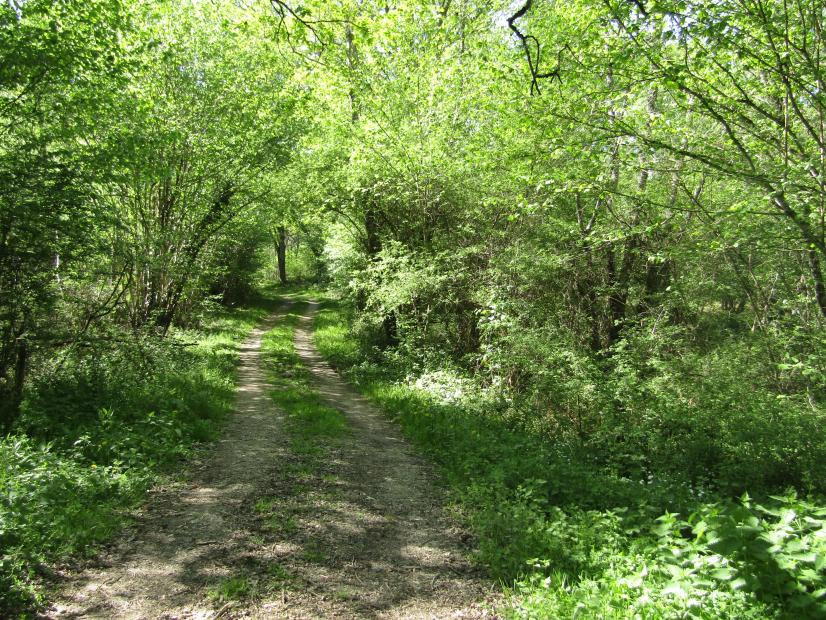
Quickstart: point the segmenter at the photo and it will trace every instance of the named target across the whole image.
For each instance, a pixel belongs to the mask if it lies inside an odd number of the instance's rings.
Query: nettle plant
[[[657,568],[670,578],[667,589],[679,595],[725,588],[753,592],[759,599],[795,614],[817,617],[826,613],[826,509],[801,499],[794,492],[783,496],[772,496],[769,501],[758,505],[746,493],[736,502],[722,502],[703,505],[685,520],[672,513],[661,516],[653,530],[657,537],[660,563]]]

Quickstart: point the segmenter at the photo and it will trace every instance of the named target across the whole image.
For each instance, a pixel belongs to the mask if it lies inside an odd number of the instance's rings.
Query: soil
[[[285,416],[272,402],[260,356],[261,338],[278,319],[276,314],[255,329],[240,351],[236,412],[219,442],[182,485],[155,490],[132,526],[90,565],[66,573],[60,595],[41,617],[52,619],[83,618],[163,619],[250,618],[493,619],[498,596],[490,581],[466,560],[468,538],[444,510],[445,499],[431,466],[406,443],[398,428],[348,385],[325,363],[312,344],[310,326],[317,305],[310,303],[295,334],[296,351],[311,375],[311,386],[346,417],[350,431],[319,449],[300,444],[285,429]]]

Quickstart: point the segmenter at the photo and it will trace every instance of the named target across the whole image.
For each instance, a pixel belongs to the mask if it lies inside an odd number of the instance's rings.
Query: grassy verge
[[[509,590],[508,617],[524,618],[826,618],[826,510],[822,502],[800,500],[793,492],[760,500],[699,496],[695,490],[666,479],[644,485],[598,468],[574,447],[557,445],[523,430],[517,430],[482,399],[448,400],[411,380],[407,367],[362,348],[348,328],[349,316],[337,305],[328,303],[315,320],[315,343],[324,356],[403,427],[407,435],[440,465],[463,516],[477,537],[477,557]]]
[[[232,406],[237,348],[255,324],[271,311],[272,302],[264,298],[250,307],[236,310],[215,309],[202,321],[200,329],[180,330],[164,341],[149,337],[137,338],[121,333],[108,334],[86,350],[69,354],[38,372],[28,391],[20,421],[12,434],[0,439],[0,617],[29,617],[43,600],[52,566],[67,559],[93,553],[96,544],[111,538],[128,519],[128,509],[141,499],[148,488],[160,479],[176,475],[181,463],[201,444],[215,439]]]
[[[299,294],[288,297],[295,300],[289,312],[285,313],[277,325],[266,334],[262,342],[262,353],[268,380],[273,387],[271,394],[274,401],[287,415],[287,430],[293,438],[294,451],[314,453],[322,451],[325,442],[342,436],[347,430],[346,419],[341,412],[325,404],[322,398],[310,386],[308,370],[302,365],[294,346],[294,332],[306,303]]]

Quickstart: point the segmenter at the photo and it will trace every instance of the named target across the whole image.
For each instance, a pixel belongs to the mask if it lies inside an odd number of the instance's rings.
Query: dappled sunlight
[[[826,613],[826,0],[0,0],[0,618],[65,617],[239,620],[243,618],[406,618],[798,620]]]
[[[254,331],[241,349],[235,413],[224,435],[209,456],[208,464],[196,473],[194,479],[180,492],[162,492],[156,495],[136,525],[131,539],[112,552],[112,558],[123,552],[125,557],[110,568],[94,569],[76,578],[77,590],[71,602],[57,607],[55,617],[70,617],[89,613],[122,617],[156,617],[177,607],[190,604],[187,614],[198,611],[193,605],[203,598],[202,589],[232,571],[224,565],[224,560],[240,553],[245,534],[243,514],[246,500],[266,481],[282,450],[278,438],[281,431],[278,413],[267,395],[268,386],[259,367],[259,352],[261,338],[271,321]],[[201,611],[212,609],[212,602],[201,600]]]
[[[438,617],[461,610],[484,594],[484,586],[475,570],[468,565],[456,543],[445,531],[447,523],[432,485],[432,474],[425,463],[410,451],[394,428],[361,397],[347,387],[320,357],[309,337],[310,315],[317,304],[310,304],[308,312],[287,319],[295,324],[295,352],[312,391],[300,390],[284,404],[288,415],[287,429],[313,450],[296,452],[292,466],[276,475],[271,501],[260,502],[262,524],[271,527],[271,539],[297,542],[301,545],[276,559],[290,570],[306,592],[298,594],[301,608],[310,615],[342,614],[365,618],[406,617],[428,614]],[[344,413],[348,428],[331,435],[306,415],[326,416],[325,408],[314,400],[316,393],[329,405]],[[282,364],[296,366],[289,350],[273,343]],[[272,375],[278,387],[280,373],[276,364]],[[281,398],[277,389],[273,394],[278,403]],[[289,332],[277,337],[290,338]]]
[[[52,618],[99,617],[142,618],[173,614],[185,618],[203,617],[225,602],[224,596],[241,596],[252,617],[325,617],[336,614],[364,618],[443,616],[467,608],[467,614],[456,617],[479,617],[471,604],[485,593],[484,584],[449,534],[427,465],[406,446],[397,432],[325,366],[310,344],[307,314],[284,314],[278,325],[297,325],[294,369],[307,368],[311,389],[295,378],[285,378],[293,391],[280,410],[278,368],[261,360],[261,338],[272,322],[256,330],[241,349],[235,415],[205,464],[183,488],[158,491],[125,540],[105,556],[101,565],[75,577],[73,596],[53,608]],[[265,355],[287,355],[292,347],[292,330],[273,329]],[[275,373],[275,392],[263,371]],[[284,348],[272,338],[287,338]],[[321,404],[318,394],[334,409]]]

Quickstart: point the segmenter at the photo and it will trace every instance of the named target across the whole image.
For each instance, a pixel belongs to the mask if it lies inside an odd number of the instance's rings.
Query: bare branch
[[[519,30],[515,24],[517,20],[525,16],[532,6],[533,0],[525,0],[524,5],[515,13],[507,19],[507,23],[510,29],[514,32],[521,42],[528,64],[531,75],[531,94],[541,94],[538,80],[547,78],[556,79],[561,82],[560,69],[560,63],[562,51],[566,48],[560,49],[557,56],[557,65],[554,70],[543,73],[539,71],[541,56],[541,46],[539,41],[533,35],[526,35]],[[531,52],[530,41],[535,45],[535,57]]]

